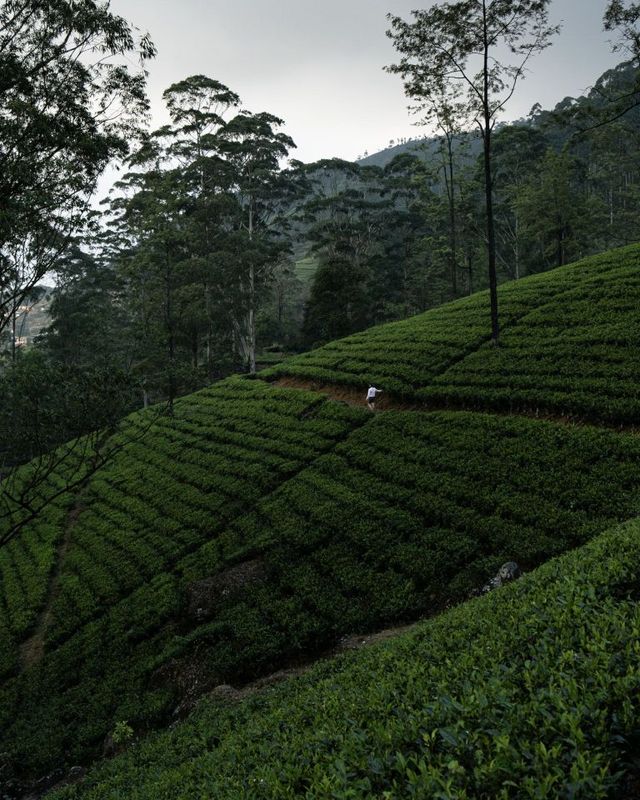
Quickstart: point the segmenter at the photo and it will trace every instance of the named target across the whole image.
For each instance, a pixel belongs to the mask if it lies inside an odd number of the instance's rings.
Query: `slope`
[[[402,323],[380,327],[287,363],[270,374],[272,380],[285,373],[350,386],[379,378],[422,411],[392,411],[378,415],[329,400],[325,394],[270,385],[266,380],[231,379],[177,402],[174,417],[131,415],[118,436],[115,458],[87,480],[81,491],[53,507],[0,554],[4,598],[1,603],[0,745],[7,773],[26,783],[50,769],[98,758],[117,721],[126,720],[141,734],[189,712],[199,696],[221,682],[238,684],[323,651],[343,635],[427,616],[466,598],[506,560],[514,559],[529,569],[637,514],[639,509],[640,441],[631,428],[638,420],[638,396],[628,377],[637,375],[637,287],[639,248],[629,248],[502,288],[505,359],[514,366],[500,392],[522,391],[533,369],[541,376],[511,405],[468,376],[493,366],[494,353],[486,349],[486,298],[478,295]],[[544,409],[581,420],[580,424],[472,411],[429,411],[433,404],[504,410]],[[605,374],[587,386],[568,379],[574,360]],[[557,362],[563,389],[549,388],[552,367],[539,354],[559,355],[561,345],[567,356]],[[36,631],[45,645],[27,664],[18,657]],[[450,374],[458,368],[469,395],[457,397]],[[16,617],[20,596],[28,597],[29,618]],[[516,362],[516,339],[531,346]],[[555,320],[553,336],[534,320]],[[435,402],[428,392],[444,392]]]
[[[100,800],[119,797],[152,800],[200,797],[260,800],[301,797],[331,800],[375,798],[556,798],[634,800],[640,783],[638,760],[640,701],[640,525],[637,521],[607,533],[568,555],[551,561],[517,583],[452,610],[383,645],[318,664],[311,672],[237,703],[211,698],[204,700],[190,720],[171,731],[130,748],[126,754],[90,774],[84,784],[54,794],[55,800]]]
[[[372,382],[399,397],[438,406],[549,412],[614,424],[636,423],[640,418],[640,249],[634,245],[501,286],[499,296],[502,333],[499,349],[491,346],[488,297],[485,292],[448,304],[420,316],[360,333],[294,358],[262,374],[272,379],[289,376],[325,383],[363,387]]]

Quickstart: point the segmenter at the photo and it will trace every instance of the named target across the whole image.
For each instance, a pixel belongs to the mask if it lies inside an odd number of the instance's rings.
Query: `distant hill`
[[[612,95],[629,93],[633,87],[637,85],[638,69],[631,62],[623,62],[599,76],[585,94],[574,97],[569,96],[562,99],[551,109],[543,109],[538,103],[533,106],[528,117],[508,122],[501,122],[496,130],[510,125],[529,126],[544,128],[550,142],[559,148],[573,131],[570,121],[573,115],[577,124],[585,125],[585,118],[580,114],[589,114],[590,110],[602,108],[608,102],[607,98]],[[384,167],[396,156],[406,153],[414,154],[426,161],[432,161],[437,155],[439,144],[439,136],[418,137],[407,140],[393,141],[387,148],[358,158],[355,162],[361,165]],[[481,154],[481,143],[479,137],[473,134],[461,137],[470,143],[470,157],[475,157]],[[624,113],[628,123],[640,124],[640,108],[633,106]],[[559,125],[559,115],[563,115],[564,122]]]
[[[383,150],[358,159],[356,163],[362,166],[377,166],[383,168],[397,156],[404,154],[412,154],[426,162],[430,162],[437,158],[440,145],[440,137],[424,137],[424,138],[406,141],[389,147]],[[468,141],[470,148],[468,158],[474,158],[481,153],[481,142],[476,135],[457,137],[457,143]]]
[[[236,710],[215,699],[196,705],[208,691],[227,697],[254,680],[325,654],[345,636],[405,624],[465,601],[507,561],[515,560],[526,572],[639,514],[640,496],[638,313],[640,247],[629,247],[500,287],[502,347],[491,348],[488,299],[483,292],[399,323],[380,326],[287,361],[254,379],[232,378],[176,402],[174,416],[134,413],[116,436],[114,457],[75,490],[56,496],[49,509],[0,550],[0,749],[5,779],[14,794],[45,773],[89,762],[198,709],[187,726],[154,740],[59,797],[211,797],[338,796],[346,785],[354,797],[404,796],[409,782],[425,795],[448,774],[468,796],[498,796],[506,776],[535,788],[551,773],[556,796],[569,795],[568,783],[590,779],[598,792],[623,786],[626,734],[637,720],[635,693],[622,690],[634,640],[633,571],[640,562],[633,526],[619,531],[488,601],[464,606],[389,650],[319,667],[308,683],[284,684],[268,701],[259,693]],[[371,381],[384,390],[378,413],[367,411],[362,394]],[[42,491],[55,496],[66,479],[61,471]],[[599,620],[611,632],[597,639]]]
[[[435,140],[427,137],[421,137],[394,144],[382,150],[371,154],[367,154],[357,159],[356,163],[363,165],[384,167],[395,157],[405,153],[414,154],[420,157],[426,157],[427,153],[434,152],[436,143]]]
[[[32,297],[24,301],[20,307],[16,320],[16,336],[18,346],[30,346],[37,335],[50,324],[49,308],[52,298],[53,286],[36,286]]]

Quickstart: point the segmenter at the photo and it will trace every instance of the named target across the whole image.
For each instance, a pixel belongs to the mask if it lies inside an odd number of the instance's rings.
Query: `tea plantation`
[[[332,384],[365,386],[370,382],[398,396],[441,407],[543,411],[616,424],[637,422],[640,417],[640,250],[634,245],[500,287],[501,346],[497,349],[490,344],[489,300],[486,292],[440,307],[422,316],[365,331],[282,363],[268,372],[269,377],[294,376]]]
[[[640,514],[639,359],[640,248],[628,248],[501,287],[502,346],[489,346],[487,297],[475,295],[402,323],[382,326],[284,363],[256,379],[232,378],[176,402],[172,417],[153,409],[130,416],[112,440],[115,455],[76,490],[61,494],[0,553],[0,780],[17,790],[49,772],[101,759],[118,724],[125,721],[139,739],[192,713],[175,731],[150,738],[63,797],[431,798],[604,797],[629,779],[633,736],[640,737],[636,699],[639,664],[637,587],[640,547],[638,524],[615,527]],[[200,699],[219,684],[241,685],[274,671],[325,655],[345,634],[367,632],[432,616],[418,632],[374,651],[320,664],[306,677],[233,706]],[[313,391],[275,386],[270,380],[284,375],[357,388],[370,379],[415,408],[374,414]],[[507,560],[516,560],[529,575],[484,599],[468,601]],[[42,496],[64,484],[65,475],[54,474]]]
[[[54,800],[164,800],[201,797],[234,800],[397,798],[497,798],[631,799],[637,796],[640,692],[640,524],[636,521],[608,532],[576,551],[551,561],[518,582],[451,610],[399,638],[369,649],[320,663],[305,675],[236,703],[205,700],[190,720],[171,731],[131,747],[126,754],[90,774],[84,784],[53,794]]]

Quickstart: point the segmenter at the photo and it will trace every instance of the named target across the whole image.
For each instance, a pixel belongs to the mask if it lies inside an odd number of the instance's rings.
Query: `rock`
[[[70,768],[68,773],[68,777],[73,780],[77,780],[84,776],[86,769],[80,766],[74,766]]]
[[[241,692],[229,684],[220,684],[209,692],[208,697],[209,697],[226,701],[237,701],[241,696]]]
[[[495,589],[520,577],[522,573],[517,563],[513,561],[509,561],[502,565],[495,576],[483,587],[481,593],[485,594]]]
[[[521,571],[517,563],[513,561],[509,561],[501,566],[496,577],[501,581],[501,585],[521,577]]]

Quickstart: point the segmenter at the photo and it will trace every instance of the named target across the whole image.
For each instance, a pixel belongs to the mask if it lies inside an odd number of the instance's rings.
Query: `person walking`
[[[368,390],[366,399],[368,408],[374,412],[375,408],[376,399],[377,395],[384,391],[371,385],[370,385]]]

